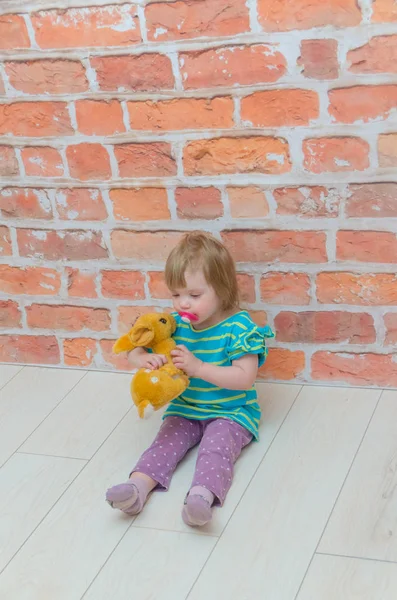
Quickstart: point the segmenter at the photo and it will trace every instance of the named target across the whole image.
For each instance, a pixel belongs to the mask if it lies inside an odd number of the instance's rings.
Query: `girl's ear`
[[[134,346],[130,337],[128,333],[118,339],[115,343],[113,347],[113,352],[117,354],[123,352],[127,352],[133,350],[135,346]]]

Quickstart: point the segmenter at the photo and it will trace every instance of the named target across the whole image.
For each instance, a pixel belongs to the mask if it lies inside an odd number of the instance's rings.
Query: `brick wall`
[[[392,0],[270,0],[202,0],[131,3],[76,0],[77,8],[62,0],[23,2],[25,14],[17,14],[22,2],[2,0],[0,22],[0,328],[0,361],[105,368],[126,368],[125,358],[111,356],[112,341],[140,312],[170,305],[162,277],[164,258],[183,232],[196,227],[212,231],[227,243],[237,262],[244,304],[261,324],[266,317],[278,334],[262,377],[277,380],[297,380],[397,386],[397,122],[397,4]]]

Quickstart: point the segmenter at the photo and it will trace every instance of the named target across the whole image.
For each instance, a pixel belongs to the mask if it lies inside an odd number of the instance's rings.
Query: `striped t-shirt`
[[[269,326],[259,327],[253,322],[247,311],[240,311],[217,324],[202,330],[195,330],[191,324],[184,323],[178,313],[172,313],[177,323],[177,327],[173,337],[177,345],[184,345],[196,356],[206,362],[221,366],[231,366],[233,361],[247,354],[257,354],[259,367],[263,364],[267,355],[267,349],[265,343],[265,338],[275,337]],[[170,403],[163,417],[171,416],[180,416],[191,419],[198,419],[227,418],[234,420],[247,429],[258,439],[258,429],[261,413],[257,398],[257,394],[254,386],[248,390],[231,390],[218,387],[199,378],[191,378],[189,386],[182,394]]]

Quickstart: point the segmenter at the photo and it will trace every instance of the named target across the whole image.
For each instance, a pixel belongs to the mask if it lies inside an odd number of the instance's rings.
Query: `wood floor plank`
[[[296,600],[395,600],[397,595],[397,564],[334,556],[316,555],[313,560]]]
[[[384,391],[362,445],[332,515],[319,547],[320,552],[384,560],[397,561],[397,416],[397,391]]]
[[[0,364],[0,388],[4,387],[11,379],[21,371],[23,367],[22,366],[14,365],[8,365]]]
[[[188,598],[192,600],[214,600],[220,597],[236,600],[259,598],[274,600],[291,600],[295,597],[334,504],[380,395],[378,391],[335,388],[305,387],[299,396],[230,521]]]
[[[0,576],[0,589],[5,599],[32,600],[79,600],[98,573],[131,524],[132,519],[113,509],[105,502],[105,491],[110,485],[128,474],[132,462],[142,451],[159,426],[161,413],[141,421],[135,411],[130,411],[124,418],[33,533]],[[113,397],[112,402],[121,401]]]
[[[262,407],[262,418],[260,428],[260,443],[253,442],[243,451],[235,466],[235,475],[231,489],[223,507],[214,509],[213,518],[210,524],[200,529],[200,533],[208,533],[212,535],[220,535],[272,441],[302,387],[297,385],[277,384],[264,384],[258,384],[258,397]],[[135,521],[136,525],[152,528],[165,529],[175,531],[186,531],[190,530],[183,522],[181,518],[181,511],[186,493],[192,481],[197,454],[197,448],[189,453],[179,466],[173,478],[170,489],[167,493],[155,493],[150,503]]]
[[[43,456],[36,456],[16,453],[0,470],[0,572],[40,522],[73,480],[86,463],[83,461]]]
[[[88,591],[84,596],[82,600],[108,600],[113,597],[119,600],[130,600],[134,598],[141,600],[184,600],[215,544],[217,538],[205,536],[147,529],[130,528],[121,542]]]
[[[90,459],[103,441],[132,406],[129,389],[131,376],[127,374],[92,372],[86,375],[48,417],[25,442],[21,448],[23,452],[44,454],[77,458]]]
[[[85,375],[85,371],[73,370],[67,370],[33,367],[24,367],[0,392],[0,465],[2,465],[77,383]]]

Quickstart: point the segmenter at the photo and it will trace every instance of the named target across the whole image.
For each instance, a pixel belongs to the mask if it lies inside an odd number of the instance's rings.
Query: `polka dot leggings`
[[[167,490],[173,473],[177,465],[189,450],[200,443],[197,461],[192,486],[203,486],[216,496],[215,504],[223,504],[232,482],[234,465],[243,448],[251,442],[253,436],[248,430],[232,420],[220,418],[201,421],[197,420],[190,420],[182,417],[170,416],[165,419],[153,443],[143,454],[132,472],[142,472],[157,481],[160,487]]]

